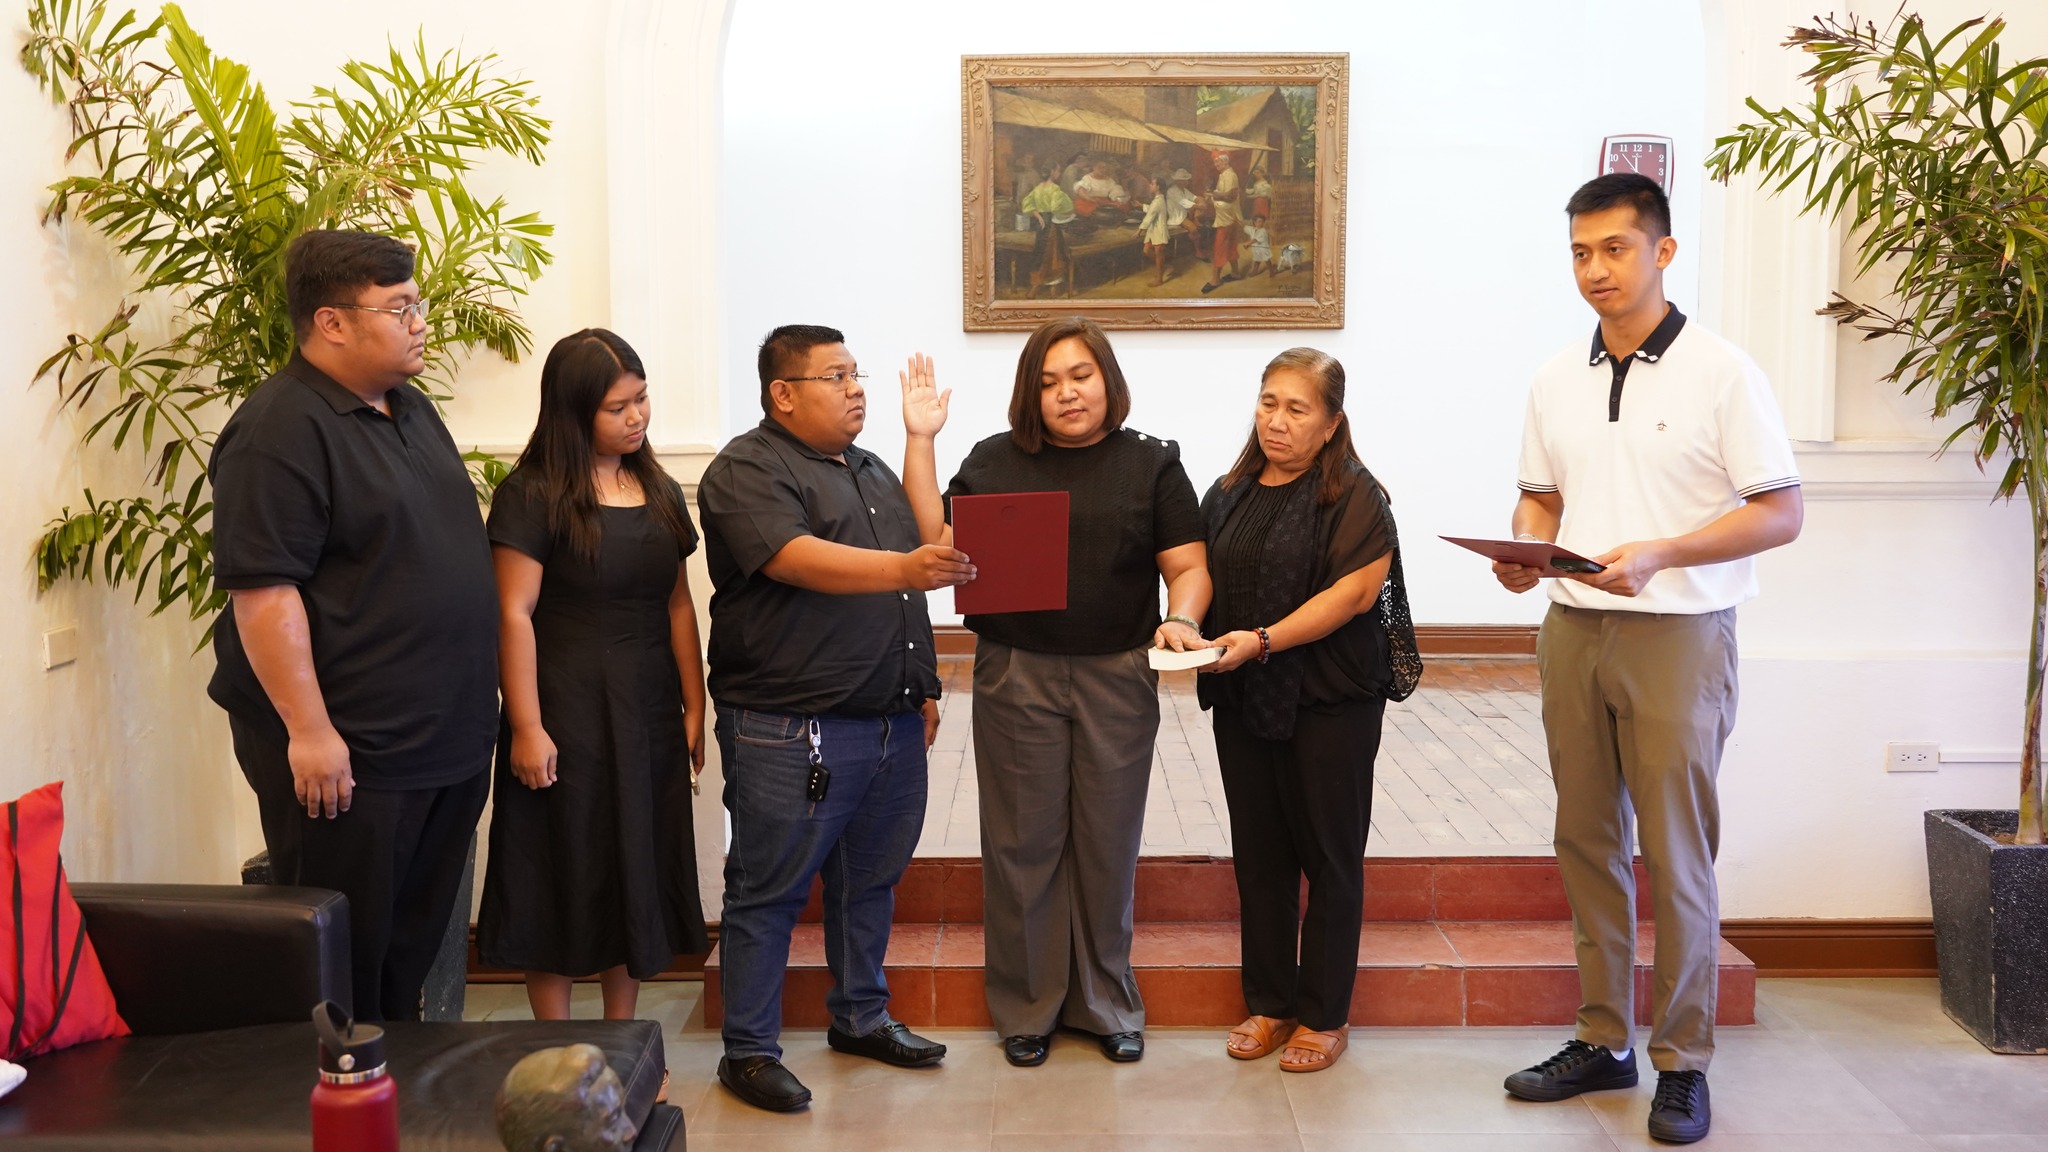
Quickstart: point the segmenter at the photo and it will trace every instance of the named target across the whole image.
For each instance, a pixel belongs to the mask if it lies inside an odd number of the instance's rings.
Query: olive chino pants
[[[1738,703],[1735,609],[1697,615],[1588,610],[1553,604],[1540,630],[1538,652],[1544,726],[1558,797],[1554,846],[1572,913],[1582,999],[1576,1038],[1620,1052],[1633,1046],[1636,937],[1633,843],[1638,837],[1650,884],[1656,925],[1649,1054],[1657,1071],[1705,1070],[1711,1061],[1718,987],[1719,913],[1714,863],[1720,834],[1716,776]]]

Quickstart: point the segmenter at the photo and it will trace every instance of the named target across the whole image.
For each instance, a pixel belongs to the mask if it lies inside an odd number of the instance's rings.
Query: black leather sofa
[[[307,1152],[311,1145],[308,1101],[318,1068],[310,1009],[323,998],[349,1005],[349,934],[345,899],[329,891],[279,887],[78,884],[72,887],[119,1007],[135,1035],[80,1046],[29,1060],[27,1082],[0,1101],[0,1146],[13,1150]],[[665,1061],[660,1029],[654,1022],[575,1022],[395,1023],[387,1024],[387,1058],[399,1089],[401,1142],[407,1152],[503,1152],[493,1127],[492,1096],[510,1066],[530,1051],[578,1041],[599,1045],[626,1089],[627,1108],[641,1126],[634,1152],[682,1152],[682,1113],[655,1100]]]

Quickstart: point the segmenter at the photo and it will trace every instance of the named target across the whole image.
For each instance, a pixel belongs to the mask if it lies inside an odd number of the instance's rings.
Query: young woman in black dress
[[[676,954],[707,948],[697,880],[692,819],[692,777],[703,763],[705,694],[696,616],[684,562],[699,543],[680,489],[647,446],[648,391],[641,360],[623,340],[605,329],[586,329],[556,343],[542,368],[540,417],[527,447],[494,498],[488,522],[501,602],[500,675],[505,708],[497,759],[488,871],[478,927],[480,955],[489,964],[523,970],[535,1019],[567,1019],[572,978],[598,974],[606,1019],[633,1018],[639,982],[663,970]]]

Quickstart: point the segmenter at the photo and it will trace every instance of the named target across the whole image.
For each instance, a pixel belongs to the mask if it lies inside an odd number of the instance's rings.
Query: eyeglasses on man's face
[[[409,327],[415,318],[424,322],[428,314],[429,308],[429,301],[423,298],[400,308],[382,308],[349,303],[340,303],[327,305],[332,308],[372,312],[397,316],[402,325]]]
[[[820,375],[789,377],[784,378],[786,382],[811,381],[820,381],[829,383],[843,391],[850,390],[856,381],[863,381],[869,378],[868,374],[852,371],[841,371],[828,374]]]

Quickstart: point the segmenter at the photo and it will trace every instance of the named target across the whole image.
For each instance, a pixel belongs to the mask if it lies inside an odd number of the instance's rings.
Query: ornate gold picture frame
[[[1059,315],[1086,314],[1109,328],[1343,328],[1348,90],[1348,54],[1221,54],[1177,56],[966,56],[962,58],[963,327],[969,331],[1029,329]]]

